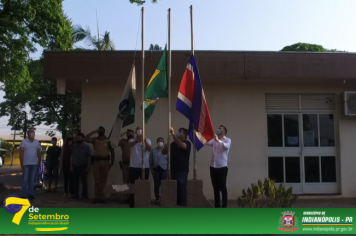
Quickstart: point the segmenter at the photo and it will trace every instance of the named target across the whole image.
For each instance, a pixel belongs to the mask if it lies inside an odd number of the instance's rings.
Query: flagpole
[[[197,178],[197,174],[196,157],[196,134],[194,124],[193,122],[193,163],[194,167],[193,172],[193,179],[196,180]],[[194,38],[193,21],[193,7],[191,4],[190,8],[191,24],[191,51],[193,57],[194,55]]]
[[[170,149],[170,136],[169,132],[171,125],[171,10],[169,7],[168,12],[168,57],[168,127],[168,161],[167,165],[168,169],[168,180],[172,179],[171,178],[171,172],[170,174],[171,167],[170,169],[171,163],[170,158],[171,156]]]
[[[142,165],[141,180],[144,180],[145,167],[144,162],[145,144],[144,146],[145,130],[145,113],[144,94],[144,90],[145,92],[144,85],[144,52],[145,54],[144,47],[144,7],[142,7],[142,60],[141,79],[141,83],[142,101],[142,119],[143,117],[142,124],[142,138],[143,136],[142,145]]]

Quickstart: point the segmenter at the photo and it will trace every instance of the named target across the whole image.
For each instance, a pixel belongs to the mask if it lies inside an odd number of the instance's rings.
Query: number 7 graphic
[[[23,205],[22,206],[21,210],[14,215],[12,222],[18,225],[19,225],[22,218],[24,214],[31,205],[28,199],[23,199],[14,197],[10,197],[8,198],[7,198],[5,203],[5,207],[12,204],[21,205]]]

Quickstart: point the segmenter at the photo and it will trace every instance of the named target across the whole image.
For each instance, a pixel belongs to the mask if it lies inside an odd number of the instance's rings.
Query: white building
[[[356,114],[356,95],[350,95],[346,104],[342,98],[345,91],[356,91],[356,54],[346,53],[296,53],[274,52],[241,52],[197,51],[197,59],[201,77],[214,128],[221,124],[228,128],[227,136],[233,140],[229,156],[229,169],[227,182],[230,199],[235,199],[241,195],[241,191],[261,179],[268,177],[292,187],[295,194],[337,194],[343,197],[356,197],[356,189],[354,185],[356,160],[356,120],[351,116],[345,116],[344,104],[350,108],[346,111],[352,115]],[[109,133],[116,115],[118,104],[133,61],[134,52],[123,51],[97,52],[45,52],[44,67],[45,77],[55,82],[59,79],[66,82],[67,89],[72,90],[82,97],[82,132],[87,133],[102,125]],[[172,51],[172,125],[176,128],[187,127],[189,123],[185,117],[175,110],[176,98],[180,81],[190,56],[189,51]],[[158,136],[167,137],[168,129],[167,99],[159,99],[154,113],[146,127],[147,137],[154,141]],[[214,198],[209,173],[211,147],[205,147],[197,153],[198,178],[204,180],[204,193],[208,199]],[[136,64],[137,86],[136,111],[136,122],[130,129],[142,124],[142,112],[139,107],[141,102],[141,66],[140,53],[137,53]],[[157,65],[162,52],[145,52],[145,88]],[[121,158],[121,151],[117,148],[115,167],[110,171],[108,183],[120,183],[122,178],[118,162]],[[192,178],[193,159],[191,154],[191,170],[188,178]],[[93,195],[92,188],[89,195]]]

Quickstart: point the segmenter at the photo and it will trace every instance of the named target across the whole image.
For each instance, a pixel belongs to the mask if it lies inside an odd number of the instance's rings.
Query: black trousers
[[[79,184],[81,180],[82,186],[82,197],[83,199],[87,199],[88,197],[87,178],[87,170],[86,172],[87,167],[86,165],[84,166],[73,166],[73,174],[74,180],[73,193],[75,198],[78,198],[79,196]]]
[[[71,173],[69,165],[63,165],[62,171],[63,169],[64,183],[64,192],[68,194],[68,193],[73,194],[73,173]]]
[[[129,170],[129,182],[130,184],[134,184],[135,182],[135,180],[141,179],[141,174],[142,168],[138,168],[130,167]],[[130,194],[130,198],[129,203],[130,208],[134,208],[134,194]],[[145,168],[145,180],[148,180],[149,176],[149,168]]]
[[[227,199],[228,201],[227,192],[226,181],[228,172],[228,168],[227,167],[217,168],[210,167],[210,175],[214,191],[215,207],[216,208],[220,208],[220,191],[222,195],[222,208],[227,208]]]

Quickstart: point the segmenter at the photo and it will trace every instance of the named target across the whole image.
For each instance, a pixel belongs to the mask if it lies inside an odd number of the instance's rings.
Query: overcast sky
[[[195,50],[232,50],[275,51],[281,50],[285,46],[299,42],[303,42],[322,45],[326,48],[356,52],[356,31],[354,27],[356,23],[356,0],[350,0],[217,0],[159,0],[158,4],[153,4],[148,0],[145,6],[145,48],[147,49],[151,43],[164,47],[167,41],[167,10],[171,7],[172,15],[171,21],[172,33],[172,50],[190,50],[190,14],[189,7],[193,4],[194,12],[194,22]],[[100,32],[109,31],[117,50],[140,50],[141,45],[140,32],[140,21],[141,7],[131,3],[127,0],[64,0],[64,11],[71,19],[74,24],[79,24],[83,26],[89,26],[93,34],[97,34],[96,15],[97,10]],[[8,117],[1,117],[0,122],[0,134],[10,134],[10,129],[6,127]],[[39,127],[38,133],[44,134],[48,127]],[[40,50],[31,56],[38,59],[42,51]],[[0,91],[0,98],[4,95]]]

